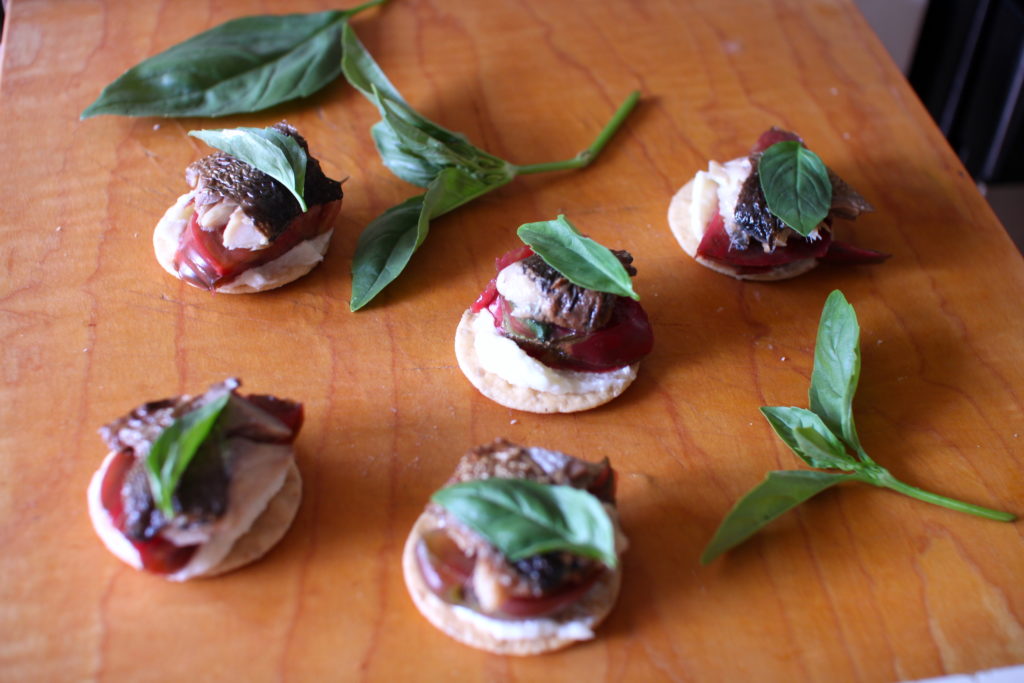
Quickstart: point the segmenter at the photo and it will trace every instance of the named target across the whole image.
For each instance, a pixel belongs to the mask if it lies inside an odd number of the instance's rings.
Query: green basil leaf
[[[762,407],[761,411],[781,439],[802,459],[810,466],[826,469],[837,469],[850,470],[857,469],[858,461],[847,453],[845,448],[841,442],[815,413],[805,409],[793,407]]]
[[[764,151],[758,163],[760,182],[769,211],[805,238],[826,218],[831,205],[832,187],[826,166],[817,155],[797,141],[785,141],[774,144]]]
[[[555,551],[565,551],[599,560],[612,569],[617,566],[614,526],[601,502],[589,492],[568,486],[548,485],[526,480],[493,478],[456,484],[437,491],[432,497],[432,501],[441,505],[458,519],[481,535],[513,562],[538,554]]]
[[[335,79],[341,71],[341,29],[351,15],[387,0],[374,0],[351,10],[304,14],[251,16],[232,20],[197,35],[132,67],[104,89],[96,101],[82,112],[82,119],[104,114],[131,116],[192,116],[215,117],[242,112],[255,112],[289,100],[309,96]]]
[[[437,164],[417,154],[407,152],[407,148],[392,127],[381,121],[371,126],[371,134],[381,158],[385,165],[390,171],[403,180],[419,187],[427,187],[440,171]]]
[[[349,308],[354,311],[362,307],[398,276],[427,236],[431,220],[499,186],[486,184],[459,168],[446,168],[428,186],[426,193],[411,198],[389,209],[372,221],[360,235],[352,265],[353,281]]]
[[[561,273],[572,283],[588,289],[639,299],[632,286],[631,277],[617,257],[608,248],[581,234],[562,214],[553,220],[524,224],[518,228],[517,235],[549,265]]]
[[[477,165],[478,157],[490,156],[467,145],[453,146],[432,136],[397,113],[405,105],[388,101],[380,96],[379,91],[374,89],[374,99],[382,115],[382,121],[374,126],[374,139],[382,141],[385,146],[378,146],[383,162],[394,173],[408,182],[412,182],[421,175],[432,179],[445,168],[457,167],[479,176]],[[412,164],[413,174],[406,174],[406,168]],[[507,171],[510,180],[513,173],[510,166]],[[499,167],[503,162],[496,160]]]
[[[343,55],[342,60],[342,70],[347,80],[369,100],[380,107],[377,101],[377,96],[395,106],[395,112],[410,124],[453,148],[462,148],[470,157],[475,153],[487,154],[469,143],[463,134],[451,131],[422,116],[412,109],[390,81],[358,38],[351,26],[345,26],[342,32]],[[380,110],[382,118],[386,112]]]
[[[230,392],[177,419],[159,435],[146,458],[145,467],[155,505],[168,520],[174,516],[173,495],[182,476],[201,445],[208,438],[213,427],[229,400]]]
[[[308,210],[303,194],[305,183],[305,172],[308,158],[306,153],[294,138],[274,128],[261,129],[242,127],[233,129],[189,131],[189,135],[199,138],[211,146],[229,154],[265,173],[281,183],[293,194],[304,212]]]
[[[342,69],[350,83],[378,108],[383,121],[376,123],[372,130],[374,140],[382,160],[389,169],[403,180],[424,187],[444,168],[458,166],[489,183],[498,182],[498,176],[515,176],[515,169],[511,164],[480,149],[469,143],[464,135],[449,130],[420,115],[409,106],[373,59],[349,26],[343,32],[343,50]]]
[[[821,315],[817,336],[809,396],[810,409],[821,417],[827,427],[855,451],[862,452],[853,417],[852,404],[859,380],[861,364],[859,339],[860,331],[856,313],[840,290],[834,290],[827,299]]]
[[[790,471],[771,471],[762,482],[738,501],[722,521],[713,537],[701,555],[701,563],[706,565],[723,553],[740,544],[778,517],[824,490],[843,481],[855,478],[855,474],[834,473],[800,470]]]

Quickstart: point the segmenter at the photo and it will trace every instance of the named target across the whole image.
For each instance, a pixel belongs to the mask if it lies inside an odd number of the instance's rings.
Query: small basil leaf
[[[360,235],[353,261],[352,270],[353,279],[350,309],[354,311],[362,307],[400,274],[413,254],[426,238],[431,220],[499,186],[486,184],[459,168],[446,168],[428,186],[426,193],[409,199],[389,209],[372,221]]]
[[[557,219],[525,224],[519,227],[517,233],[522,240],[549,265],[561,273],[572,283],[588,289],[639,299],[633,288],[630,276],[620,261],[608,248],[581,234],[562,214]]]
[[[419,187],[426,187],[436,177],[440,170],[436,164],[416,154],[407,153],[402,141],[392,128],[383,121],[379,121],[371,127],[371,134],[380,156],[389,170],[403,180]]]
[[[376,63],[349,26],[343,32],[343,52],[342,67],[348,81],[377,107],[383,120],[373,126],[373,137],[384,164],[403,180],[425,187],[441,169],[451,166],[459,166],[478,175],[487,182],[496,182],[495,173],[513,176],[516,172],[512,165],[470,144],[464,135],[449,130],[425,118],[411,108]]]
[[[387,147],[378,149],[385,164],[392,172],[408,182],[412,182],[419,177],[419,169],[423,169],[425,175],[432,171],[434,176],[445,168],[458,167],[472,173],[475,169],[476,157],[486,154],[478,150],[464,149],[469,145],[452,146],[445,142],[433,137],[395,112],[406,105],[391,102],[381,97],[378,91],[374,90],[374,100],[377,104],[382,116],[382,121],[374,127],[383,126],[390,130],[390,134],[384,136]],[[410,163],[417,167],[417,172],[408,177],[404,174],[405,169]],[[377,133],[374,138],[376,142],[382,133]]]
[[[377,105],[383,118],[385,113],[378,101],[377,97],[393,105],[392,111],[411,125],[467,157],[473,157],[478,154],[493,159],[497,159],[470,144],[464,135],[449,130],[422,116],[412,109],[380,68],[363,44],[359,40],[351,26],[346,25],[342,32],[343,55],[342,60],[342,70],[347,80],[369,100]]]
[[[861,364],[859,339],[860,331],[856,313],[840,290],[834,290],[827,299],[820,320],[817,336],[809,396],[810,409],[821,417],[824,423],[852,449],[858,452],[862,452],[853,417],[852,404],[859,379]]]
[[[303,194],[305,183],[305,173],[307,162],[307,154],[294,138],[274,128],[261,129],[242,127],[234,129],[189,131],[189,135],[199,138],[211,146],[227,153],[245,162],[280,182],[293,194],[304,212],[308,210]]]
[[[215,117],[234,113],[259,111],[289,100],[309,96],[335,79],[341,71],[341,29],[350,15],[386,1],[375,0],[348,11],[331,11],[308,14],[250,16],[232,20],[199,34],[132,67],[104,89],[96,101],[82,112],[82,119],[103,114],[134,116],[192,116]]]
[[[614,527],[602,503],[590,493],[569,486],[547,485],[527,480],[493,478],[456,484],[437,491],[432,497],[432,501],[441,505],[458,519],[481,535],[513,562],[538,554],[556,551],[565,551],[599,560],[612,569],[617,565]]]
[[[701,556],[701,564],[708,564],[723,553],[740,544],[775,519],[824,490],[845,480],[853,479],[858,475],[800,470],[790,471],[771,471],[762,482],[737,502],[723,520]]]
[[[805,238],[826,218],[831,205],[832,186],[828,176],[827,168],[818,156],[797,141],[785,141],[774,144],[764,151],[758,163],[760,182],[769,211]]]
[[[802,459],[810,466],[826,469],[838,469],[849,470],[856,469],[858,461],[846,452],[845,447],[824,423],[819,416],[809,410],[793,407],[762,407],[761,411],[780,438]]]
[[[209,436],[218,418],[227,404],[231,394],[225,394],[176,420],[160,434],[152,446],[145,462],[147,476],[155,504],[167,520],[174,516],[173,495],[182,476],[201,445]]]

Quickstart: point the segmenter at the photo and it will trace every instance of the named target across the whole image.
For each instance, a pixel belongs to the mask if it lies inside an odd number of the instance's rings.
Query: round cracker
[[[514,385],[499,376],[484,369],[480,364],[475,348],[475,334],[472,327],[472,322],[476,314],[466,309],[457,328],[455,338],[455,353],[460,369],[473,385],[485,396],[505,407],[536,413],[568,413],[586,410],[605,404],[623,393],[635,379],[638,371],[639,362],[629,366],[630,373],[623,381],[595,391],[580,393],[554,393],[541,391],[525,386]]]
[[[593,638],[593,630],[604,621],[614,605],[621,587],[621,568],[605,572],[581,598],[552,617],[528,620],[540,629],[548,632],[544,635],[524,635],[516,637],[498,634],[494,631],[510,623],[475,613],[469,614],[468,608],[458,608],[445,602],[429,589],[422,578],[415,552],[416,545],[423,532],[431,527],[430,517],[425,513],[417,519],[405,543],[402,560],[403,574],[408,591],[417,609],[434,626],[461,643],[496,654],[523,656],[539,654],[564,648],[577,642]],[[562,634],[553,633],[562,626]],[[487,628],[493,624],[494,629]]]
[[[764,281],[774,281],[792,278],[811,270],[819,264],[816,258],[808,258],[777,266],[766,272],[742,273],[736,267],[707,259],[696,254],[707,226],[692,226],[690,220],[690,208],[693,198],[693,179],[678,190],[671,200],[668,212],[668,220],[671,231],[684,251],[702,265],[715,271],[741,280]]]
[[[200,576],[204,577],[216,576],[236,569],[255,561],[264,555],[281,540],[291,525],[297,513],[302,496],[302,478],[293,459],[289,464],[281,489],[271,498],[266,507],[247,532],[237,539],[227,556],[219,563]]]
[[[249,530],[238,538],[227,555],[216,565],[191,578],[201,578],[219,575],[241,567],[260,558],[279,542],[289,528],[297,513],[302,493],[301,476],[295,463],[291,460],[281,487],[253,523]],[[90,520],[97,534],[110,551],[121,560],[137,569],[143,569],[137,559],[137,554],[121,533],[114,528],[100,501],[103,474],[116,453],[112,451],[105,458],[103,462],[91,479],[87,494]]]
[[[215,289],[218,293],[237,294],[256,293],[281,287],[307,274],[322,261],[329,245],[333,229],[300,243],[277,258],[261,266],[247,270],[234,280]],[[169,207],[154,229],[153,240],[154,251],[159,264],[170,274],[180,279],[174,261],[182,233],[186,228],[194,210],[189,203],[191,192],[180,196],[173,205]]]

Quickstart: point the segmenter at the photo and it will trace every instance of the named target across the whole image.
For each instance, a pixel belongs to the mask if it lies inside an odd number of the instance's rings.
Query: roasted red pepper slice
[[[770,271],[776,267],[807,258],[820,258],[826,254],[832,241],[831,233],[823,231],[819,239],[811,241],[794,234],[790,237],[786,246],[777,248],[772,252],[765,252],[758,241],[752,239],[748,248],[740,250],[732,247],[722,216],[716,212],[710,220],[696,252],[698,256],[736,268],[739,273],[746,274]]]
[[[853,265],[862,264],[878,264],[890,258],[890,254],[871,249],[855,246],[841,241],[832,241],[826,254],[820,258],[822,262]]]
[[[465,556],[444,529],[435,529],[423,535],[416,545],[415,552],[419,570],[428,588],[446,602],[457,604],[463,601],[466,587],[471,580],[475,563],[475,559]],[[518,618],[527,618],[543,616],[558,610],[576,600],[589,590],[605,569],[596,567],[593,572],[581,581],[562,586],[549,594],[537,597],[512,597],[505,600],[499,608],[499,616]]]
[[[800,136],[792,132],[776,127],[772,127],[761,134],[757,142],[751,150],[752,155],[760,154],[773,145],[780,142],[789,141],[803,142]]]
[[[259,250],[225,248],[222,242],[223,226],[212,230],[205,230],[198,224],[198,213],[193,213],[181,238],[174,262],[181,278],[197,286],[211,290],[229,283],[244,271],[267,263],[279,257],[300,242],[326,232],[332,227],[341,209],[342,199],[310,207],[308,211],[295,218],[281,234],[267,248]]]
[[[125,536],[138,552],[144,569],[157,574],[170,574],[184,567],[191,559],[198,548],[198,545],[186,546],[177,546],[160,537],[142,541]],[[107,469],[101,485],[101,503],[110,517],[115,528],[119,531],[123,531],[123,507],[121,492],[125,477],[135,462],[135,457],[129,449],[117,453]]]
[[[474,559],[463,554],[459,547],[443,529],[436,529],[426,532],[416,545],[416,556],[421,574],[429,589],[443,599],[450,602],[462,602],[464,587],[471,579],[475,563]]]
[[[606,459],[604,462],[604,468],[595,480],[586,490],[603,502],[614,504],[617,484],[617,475]]]

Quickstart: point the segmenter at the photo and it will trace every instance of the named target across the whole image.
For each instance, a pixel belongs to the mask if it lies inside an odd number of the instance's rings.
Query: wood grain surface
[[[1024,662],[1024,545],[1021,525],[983,521],[861,485],[826,492],[709,567],[698,566],[698,554],[731,504],[771,469],[800,467],[757,412],[760,405],[805,405],[818,315],[828,291],[841,287],[861,317],[864,367],[856,407],[862,441],[872,456],[910,484],[1024,514],[1024,263],[1009,238],[850,0],[590,0],[396,0],[355,20],[355,29],[408,100],[424,114],[516,164],[567,158],[586,146],[630,89],[643,90],[642,104],[596,164],[584,171],[527,176],[441,219],[405,274],[362,313],[348,313],[351,259],[359,231],[379,212],[417,191],[384,169],[367,132],[377,112],[342,80],[307,100],[219,121],[77,117],[106,84],[134,63],[217,23],[245,14],[326,10],[325,0],[147,2],[11,0],[5,29],[0,87],[0,372],[0,678],[7,680],[467,680],[894,681]],[[467,448],[498,436],[594,459],[609,456],[620,472],[620,509],[631,541],[621,601],[593,642],[532,660],[504,658],[465,648],[436,631],[415,611],[400,578],[401,542],[427,499]],[[222,578],[176,585],[136,572],[106,553],[86,515],[85,486],[105,452],[96,428],[145,400],[202,389],[227,376],[240,376],[248,389],[304,401],[308,420],[296,446],[307,491],[293,529],[262,562]],[[479,396],[456,367],[451,344],[460,314],[492,275],[493,258],[516,244],[515,227],[563,213],[599,241],[634,253],[639,291],[655,327],[656,345],[632,389],[604,408],[570,417],[511,412]],[[193,128],[269,124],[284,118],[300,128],[332,177],[347,176],[345,205],[326,263],[294,286],[255,296],[211,296],[166,276],[151,254],[151,227],[185,186],[183,168],[209,150],[185,133]],[[672,192],[708,161],[740,156],[773,123],[794,129],[878,209],[840,233],[850,241],[894,254],[882,267],[823,267],[792,282],[740,283],[699,266],[679,250],[664,219]]]

